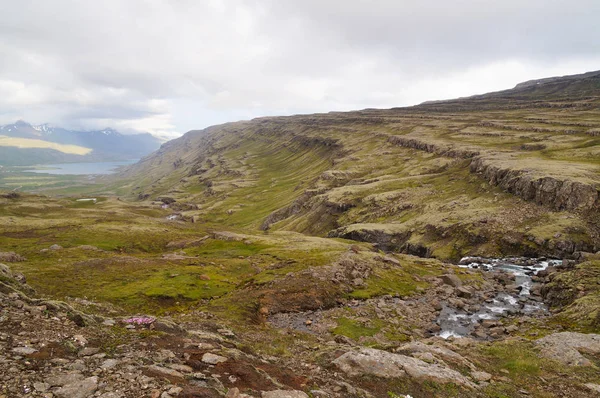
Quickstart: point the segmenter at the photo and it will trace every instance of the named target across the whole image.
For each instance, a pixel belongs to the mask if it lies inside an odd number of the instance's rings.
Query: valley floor
[[[512,309],[493,319],[483,319],[462,338],[441,338],[440,314],[475,314],[500,295],[519,297],[520,286],[511,274],[466,268],[435,259],[382,251],[370,243],[312,236],[286,231],[265,231],[184,220],[171,204],[147,201],[126,202],[115,197],[98,197],[96,202],[7,193],[0,198],[0,264],[0,299],[0,397],[245,397],[469,397],[600,397],[600,336],[592,333],[600,332],[600,256],[585,254],[532,276],[531,297],[523,297]],[[521,310],[543,301],[550,309],[526,314]]]

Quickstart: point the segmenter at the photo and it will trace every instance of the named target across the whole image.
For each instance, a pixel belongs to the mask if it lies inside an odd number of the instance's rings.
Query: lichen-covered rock
[[[86,398],[90,397],[95,393],[98,388],[98,377],[94,376],[78,381],[65,385],[61,388],[55,392],[56,396],[60,398]]]
[[[26,258],[14,252],[0,252],[0,261],[9,262],[19,262],[26,261]]]
[[[364,348],[359,351],[351,351],[344,354],[332,362],[348,375],[355,376],[371,375],[384,378],[403,378],[407,377],[419,381],[430,381],[440,383],[452,383],[473,389],[476,386],[469,379],[453,369],[436,364],[429,364],[419,359],[375,349]]]
[[[600,354],[600,335],[596,334],[587,334],[572,332],[561,332],[549,335],[536,341],[536,345],[540,348],[541,355],[547,358],[552,359],[570,366],[592,366],[593,364],[590,360],[584,357],[581,353]]]

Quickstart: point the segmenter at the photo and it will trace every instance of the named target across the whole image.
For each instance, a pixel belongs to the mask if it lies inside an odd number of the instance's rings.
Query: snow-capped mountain
[[[0,136],[24,139],[19,141],[11,140],[0,140],[0,164],[16,164],[23,165],[49,163],[60,161],[108,161],[137,159],[149,154],[160,147],[162,141],[148,133],[129,135],[121,134],[117,130],[110,128],[92,131],[78,131],[70,130],[48,124],[34,125],[20,120],[12,124],[0,126]],[[42,148],[34,143],[41,141],[64,145],[74,145],[91,149],[91,153],[87,155],[72,155],[61,153],[60,148]]]

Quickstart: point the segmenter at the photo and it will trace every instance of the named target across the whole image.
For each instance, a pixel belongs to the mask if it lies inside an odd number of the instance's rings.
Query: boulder
[[[591,391],[596,393],[600,393],[600,385],[592,383],[586,383],[585,386],[587,388]]]
[[[410,378],[416,381],[421,382],[429,381],[439,383],[451,383],[470,388],[476,387],[470,380],[455,370],[436,364],[430,364],[418,359],[399,354],[395,354],[385,351],[368,348],[364,348],[359,351],[351,351],[344,354],[332,362],[339,368],[339,369],[351,376],[358,376],[371,375],[384,378]]]
[[[456,293],[459,297],[466,298],[470,298],[473,296],[473,292],[471,288],[464,286],[460,286],[456,289]]]
[[[38,351],[37,349],[30,347],[17,347],[12,349],[12,352],[18,355],[30,355]]]
[[[479,382],[487,382],[491,380],[492,376],[492,375],[486,372],[480,371],[474,371],[476,372],[472,372],[472,375],[473,379]]]
[[[81,373],[77,372],[70,373],[60,374],[48,377],[45,381],[47,383],[51,386],[63,386],[69,384],[73,384],[77,382],[81,381],[85,378]]]
[[[571,332],[561,332],[549,335],[536,341],[536,345],[540,348],[541,355],[547,358],[555,360],[569,366],[593,366],[593,363],[581,354],[586,353],[594,355],[600,354],[600,335],[596,334],[587,334]]]
[[[400,347],[395,351],[398,353],[415,356],[415,354],[420,354],[425,353],[430,354],[439,361],[456,365],[474,370],[475,368],[473,364],[461,355],[447,348],[437,345],[429,345],[422,342],[411,342]]]
[[[95,393],[98,388],[98,377],[94,376],[95,377],[90,377],[80,381],[65,385],[55,392],[55,395],[60,398],[87,398],[91,397]]]
[[[225,362],[229,359],[228,358],[218,355],[210,353],[205,353],[202,357],[202,362],[213,365],[215,365],[219,363]]]
[[[453,274],[446,274],[441,276],[441,278],[444,283],[454,287],[458,287],[462,285],[462,282],[459,277]]]
[[[0,261],[9,262],[19,262],[26,261],[26,258],[14,252],[0,252]]]
[[[176,370],[170,369],[155,365],[147,366],[147,370],[150,375],[154,377],[164,378],[173,381],[173,380],[184,379],[184,375]]]

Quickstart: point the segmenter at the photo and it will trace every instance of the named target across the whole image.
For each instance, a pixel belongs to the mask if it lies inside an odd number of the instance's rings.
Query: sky
[[[369,0],[125,0],[0,0],[0,125],[20,119],[82,130],[110,127],[126,133],[149,132],[162,137],[175,137],[189,130],[261,116],[407,106],[429,100],[446,99],[506,89],[526,80],[600,70],[600,0]]]

